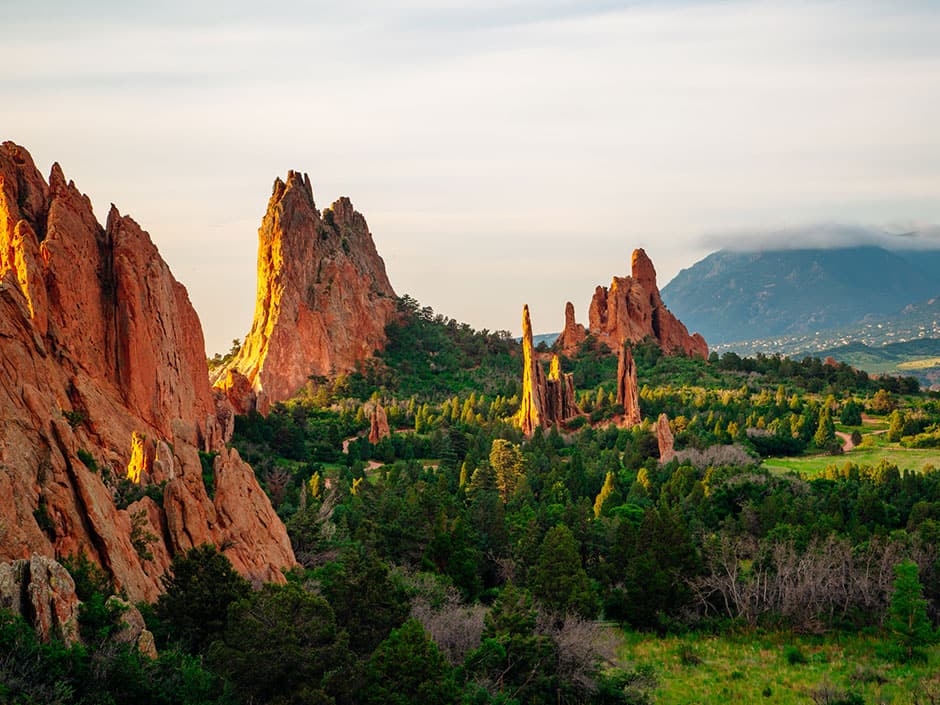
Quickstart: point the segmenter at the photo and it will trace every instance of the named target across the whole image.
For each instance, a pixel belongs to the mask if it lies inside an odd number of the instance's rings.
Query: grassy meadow
[[[882,641],[874,636],[837,634],[821,637],[780,633],[732,633],[716,636],[699,633],[665,637],[628,631],[620,653],[623,659],[637,666],[651,666],[657,680],[654,696],[656,705],[730,705],[734,703],[760,703],[791,705],[820,702],[849,702],[906,705],[940,702],[940,647],[933,647],[926,662],[901,664],[881,657]],[[926,698],[930,692],[935,699]]]

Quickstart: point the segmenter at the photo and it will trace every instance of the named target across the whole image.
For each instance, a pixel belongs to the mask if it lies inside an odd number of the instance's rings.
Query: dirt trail
[[[835,435],[843,441],[843,445],[842,446],[843,452],[847,452],[853,449],[855,446],[852,441],[851,436],[849,433],[839,431],[835,431]]]

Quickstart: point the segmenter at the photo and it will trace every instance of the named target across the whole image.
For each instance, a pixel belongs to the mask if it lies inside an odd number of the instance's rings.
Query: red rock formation
[[[624,344],[621,349],[618,361],[617,386],[617,403],[622,405],[624,410],[621,422],[622,427],[629,428],[640,423],[642,419],[639,403],[639,397],[636,368],[631,349]]]
[[[656,282],[656,274],[652,263],[643,249],[636,249],[632,257],[632,276],[614,277],[610,287],[597,286],[589,310],[589,333],[612,350],[617,350],[626,342],[638,342],[647,337],[655,339],[667,354],[682,354],[707,358],[709,348],[700,334],[689,335],[688,330],[663,304]],[[568,355],[574,354],[580,342],[574,324],[573,310],[570,315],[566,306],[566,328],[559,340],[559,349]],[[575,332],[569,334],[569,319]]]
[[[674,447],[674,438],[670,427],[668,418],[664,412],[658,418],[656,424],[656,432],[661,463],[667,463],[677,456]]]
[[[565,327],[554,345],[556,349],[564,351],[568,354],[576,352],[579,347],[587,337],[587,333],[583,325],[576,323],[574,307],[571,302],[567,302],[565,310]]]
[[[370,443],[375,444],[384,438],[390,436],[390,430],[385,410],[379,402],[375,400],[370,415],[370,430],[369,439]]]
[[[537,427],[543,426],[545,401],[544,397],[546,385],[543,369],[535,355],[530,317],[528,306],[526,304],[523,309],[522,330],[523,368],[522,397],[520,408],[515,418],[516,423],[526,436],[531,436]]]
[[[523,394],[520,408],[515,417],[515,422],[526,436],[531,436],[537,427],[550,428],[578,415],[580,411],[576,406],[572,374],[561,373],[558,355],[553,355],[548,379],[535,353],[528,305],[523,308]]]
[[[96,223],[90,201],[54,166],[47,186],[24,149],[7,142],[0,146],[0,414],[0,505],[0,559],[16,559],[34,554],[69,556],[82,552],[107,569],[132,600],[154,599],[160,590],[160,578],[173,553],[207,541],[220,545],[241,573],[281,580],[280,568],[295,564],[286,532],[247,466],[223,446],[231,427],[231,408],[220,408],[208,384],[202,329],[185,289],[174,278],[147,234],[112,206],[105,228]],[[129,472],[141,483],[166,481],[163,504],[143,500],[121,511],[114,504],[114,483]],[[137,554],[131,539],[131,513],[139,512],[144,529],[155,535],[149,561]],[[198,450],[216,451],[214,500],[207,495]]]
[[[247,378],[256,396],[254,406],[264,414],[271,404],[292,397],[311,375],[328,376],[350,371],[385,345],[385,326],[396,313],[396,298],[363,216],[354,210],[348,198],[342,198],[321,214],[315,206],[309,177],[290,171],[286,183],[277,178],[259,233],[258,282],[254,321],[238,355],[221,374],[236,370]],[[233,402],[236,408],[253,405],[233,392]],[[232,392],[235,386],[229,384],[226,391]]]

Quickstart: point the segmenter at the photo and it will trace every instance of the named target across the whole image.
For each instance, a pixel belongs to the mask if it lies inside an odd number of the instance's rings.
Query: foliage
[[[0,609],[0,702],[13,704],[74,705],[205,705],[234,704],[220,680],[201,666],[197,659],[173,650],[163,651],[156,661],[141,655],[132,646],[115,644],[67,646],[57,641],[46,644],[39,642],[34,631],[20,618]]]
[[[366,671],[363,704],[368,705],[409,705],[416,702],[428,705],[448,705],[457,701],[459,697],[459,691],[454,674],[441,652],[416,620],[409,620],[401,627],[395,630],[379,645],[370,658]]]
[[[387,344],[374,365],[368,366],[348,380],[351,390],[361,399],[366,399],[376,389],[383,389],[405,398],[416,395],[439,400],[462,390],[473,389],[486,394],[515,395],[518,388],[517,373],[518,345],[507,331],[475,331],[469,326],[435,313],[429,306],[422,307],[411,296],[405,295],[398,300],[398,317],[386,326]]]
[[[213,641],[221,636],[225,628],[227,612],[230,604],[247,596],[251,589],[249,583],[235,572],[227,558],[212,545],[206,544],[174,556],[168,573],[163,580],[165,592],[160,595],[155,607],[155,614],[163,623],[166,633],[162,635],[155,630],[155,636],[163,638],[164,644],[171,638],[191,653],[203,653]]]
[[[352,686],[353,658],[347,646],[347,634],[338,628],[330,606],[323,598],[305,590],[294,582],[283,586],[267,585],[258,593],[249,593],[231,603],[227,624],[220,640],[212,645],[208,658],[210,663],[233,682],[239,692],[251,702],[284,703],[328,703],[337,700],[348,701]]]
[[[936,641],[936,633],[927,616],[927,602],[923,597],[923,589],[918,576],[919,568],[915,562],[908,560],[894,566],[894,580],[886,625],[901,656],[906,660],[925,657],[922,648]]]

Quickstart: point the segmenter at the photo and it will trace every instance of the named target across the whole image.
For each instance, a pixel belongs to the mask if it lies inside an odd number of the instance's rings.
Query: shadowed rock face
[[[215,398],[209,386],[202,328],[184,287],[176,281],[145,231],[112,206],[104,228],[95,220],[90,201],[54,165],[47,185],[24,148],[6,142],[0,148],[0,419],[0,507],[0,560],[24,558],[34,553],[67,557],[82,552],[107,569],[132,600],[156,598],[161,578],[173,554],[208,541],[220,545],[239,571],[253,577],[281,580],[280,568],[295,564],[287,534],[247,466],[223,444],[231,432],[231,407]],[[114,502],[115,481],[130,474],[141,484],[165,483],[162,503],[146,497],[119,511]],[[203,483],[199,450],[214,452],[215,496],[210,499]],[[153,534],[149,559],[142,558],[131,542],[132,515],[137,515],[138,532]]]
[[[7,563],[0,563],[0,608],[21,616],[34,627],[40,639],[47,641],[55,637],[69,644],[79,641],[79,602],[72,577],[64,567],[49,557],[34,554],[30,559],[21,559]]]
[[[370,430],[369,439],[370,443],[375,444],[382,439],[390,436],[390,430],[385,409],[378,401],[375,401],[370,414]]]
[[[690,335],[687,329],[663,304],[656,282],[656,274],[652,263],[643,249],[636,249],[632,256],[631,276],[614,277],[610,287],[597,286],[589,309],[589,333],[612,350],[618,350],[626,342],[638,342],[648,337],[654,339],[667,354],[682,354],[707,358],[708,348],[704,338],[698,334]],[[567,355],[573,354],[586,336],[583,326],[576,323],[573,308],[570,303],[566,307],[566,324],[557,344],[559,349]]]
[[[676,453],[674,449],[674,437],[670,427],[668,418],[664,412],[658,418],[656,425],[656,432],[661,463],[667,463],[676,457]]]
[[[229,394],[235,408],[256,408],[265,414],[271,404],[293,397],[310,375],[331,376],[350,371],[386,344],[385,328],[396,312],[396,297],[363,216],[354,209],[348,198],[341,198],[321,214],[316,208],[308,176],[289,171],[286,182],[277,179],[259,233],[257,297],[253,324],[236,358],[221,372],[216,383]],[[246,398],[244,391],[225,377],[233,369],[245,377],[254,398]]]
[[[639,396],[636,366],[630,348],[626,345],[621,348],[618,362],[617,385],[617,403],[623,406],[622,426],[628,428],[640,423],[642,419],[639,403]]]
[[[561,373],[558,355],[552,357],[550,371],[547,378],[534,350],[532,331],[528,306],[523,308],[523,385],[522,400],[519,411],[514,420],[525,435],[531,436],[537,427],[550,428],[582,413],[576,405],[572,374]]]

